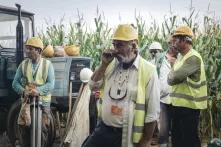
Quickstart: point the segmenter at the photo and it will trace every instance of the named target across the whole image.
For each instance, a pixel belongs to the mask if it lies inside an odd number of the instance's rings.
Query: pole
[[[36,138],[37,136],[36,141],[36,147],[41,147],[41,138],[42,124],[42,111],[41,107],[42,103],[43,102],[39,101],[38,97],[37,100],[37,131]]]
[[[16,7],[18,8],[18,21],[16,29],[16,61],[17,67],[18,67],[20,63],[21,63],[24,58],[23,47],[24,44],[23,39],[23,27],[21,19],[21,5],[17,4],[16,3]]]
[[[36,136],[36,129],[35,131],[36,126],[35,128],[36,124],[36,117],[35,112],[36,114],[35,108],[36,110],[35,105],[36,105],[35,102],[35,97],[33,97],[32,100],[33,105],[32,110],[32,121],[31,136],[31,147],[37,147],[35,146],[36,144],[36,139],[35,141],[36,137],[35,134]]]
[[[67,123],[68,123],[70,118],[72,107],[72,81],[70,81],[69,88],[69,105],[68,114]]]

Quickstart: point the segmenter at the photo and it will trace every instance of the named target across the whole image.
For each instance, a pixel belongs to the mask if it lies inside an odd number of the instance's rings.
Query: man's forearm
[[[37,89],[40,95],[46,95],[50,93],[50,91],[51,93],[54,88],[54,86],[52,82],[49,82],[41,86],[37,87]]]
[[[95,71],[91,78],[92,81],[96,82],[101,80],[104,76],[107,66],[103,65],[100,65]]]
[[[172,86],[183,82],[186,78],[185,72],[174,72],[174,70],[171,70],[169,74],[168,73],[167,81],[168,85]]]
[[[175,70],[172,69],[168,75],[168,80],[167,80],[169,85],[173,86],[174,85],[179,84],[186,80],[187,77],[191,75],[195,74],[199,71],[200,71],[201,66],[201,62],[199,58],[195,56],[191,56],[193,57],[189,57],[183,64],[179,69]]]
[[[22,74],[20,66],[19,67],[16,72],[14,79],[12,83],[12,86],[15,92],[21,95],[25,89],[25,87],[24,87],[19,83],[21,82],[19,82],[22,77]]]
[[[156,121],[153,122],[145,123],[143,134],[142,139],[141,137],[141,141],[148,143],[147,144],[151,143],[151,141],[155,127],[156,127]]]
[[[22,95],[24,90],[25,90],[25,88],[21,86],[21,84],[15,80],[14,79],[12,86],[15,92],[19,94],[20,95]]]

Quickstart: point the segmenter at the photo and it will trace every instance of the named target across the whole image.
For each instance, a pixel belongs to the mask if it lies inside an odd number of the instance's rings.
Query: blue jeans
[[[169,133],[171,129],[171,107],[173,106],[164,103],[160,103],[161,110],[160,115],[160,123],[159,138],[159,144],[164,144],[168,143],[169,139]]]
[[[108,126],[101,121],[95,129],[93,133],[89,136],[83,144],[82,147],[121,147],[122,137],[122,128],[119,128]]]

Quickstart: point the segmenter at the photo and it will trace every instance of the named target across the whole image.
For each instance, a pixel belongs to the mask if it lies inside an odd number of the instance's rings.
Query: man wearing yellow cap
[[[50,111],[51,93],[54,87],[54,83],[55,79],[54,74],[54,70],[52,65],[50,61],[45,59],[41,57],[41,54],[43,49],[43,45],[42,40],[36,37],[33,37],[28,39],[25,45],[26,49],[26,54],[27,58],[24,60],[22,62],[19,66],[16,72],[16,74],[12,84],[13,89],[19,94],[20,94],[23,102],[25,102],[26,101],[28,97],[38,97],[41,102],[42,100],[42,108],[43,112],[42,117],[42,132],[44,136],[42,140],[42,147],[46,146],[48,136],[47,131],[49,124]],[[30,135],[29,130],[30,132],[30,126],[20,126],[20,128],[22,136],[22,147],[30,147]]]
[[[204,65],[203,61],[201,56],[196,50],[192,49],[192,40],[193,34],[192,29],[186,26],[182,26],[177,28],[173,36],[174,39],[173,46],[177,49],[180,54],[177,58],[176,63],[175,60],[171,60],[170,63],[172,65],[172,69],[168,76],[168,84],[172,86],[172,91],[170,95],[172,108],[172,141],[173,147],[201,147],[199,136],[198,138],[198,128],[200,109],[207,109],[207,89],[205,72]]]
[[[102,55],[102,61],[99,67],[95,71],[89,83],[92,89],[101,89],[101,95],[102,103],[99,109],[101,120],[95,130],[83,145],[83,147],[149,147],[156,122],[159,118],[160,104],[160,94],[158,82],[158,78],[155,66],[148,62],[139,55],[138,48],[138,35],[136,29],[129,25],[125,24],[123,25],[119,25],[113,36],[113,43],[114,49],[105,50]]]

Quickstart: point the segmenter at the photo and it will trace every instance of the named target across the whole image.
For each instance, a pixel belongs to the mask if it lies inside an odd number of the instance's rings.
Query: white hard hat
[[[156,49],[163,50],[161,44],[158,42],[152,42],[149,47],[149,51],[150,50]]]
[[[80,72],[80,80],[84,83],[88,82],[90,79],[93,73],[91,69],[87,68],[83,68]]]

